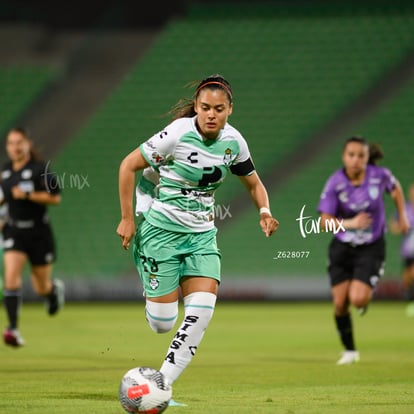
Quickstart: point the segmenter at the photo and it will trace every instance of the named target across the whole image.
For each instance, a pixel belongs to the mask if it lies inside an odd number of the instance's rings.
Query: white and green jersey
[[[236,129],[227,123],[215,140],[205,140],[198,131],[195,124],[196,117],[191,118],[181,118],[174,121],[165,128],[140,145],[140,149],[143,155],[152,168],[159,172],[159,182],[155,189],[155,197],[149,210],[143,213],[148,221],[155,226],[178,232],[203,232],[214,228],[214,193],[224,180],[229,170],[234,174],[241,176],[249,175],[254,172],[254,168],[246,141]],[[149,195],[155,177],[144,174],[138,186],[144,188],[147,182]],[[136,205],[137,212],[145,210]]]
[[[156,188],[159,183],[159,174],[157,170],[150,166],[144,169],[140,178],[136,186],[136,205],[135,210],[136,216],[140,216],[147,212],[150,208],[155,198],[156,194]]]

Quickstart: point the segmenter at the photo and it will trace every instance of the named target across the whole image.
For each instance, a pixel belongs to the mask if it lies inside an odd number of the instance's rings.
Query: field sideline
[[[355,365],[338,367],[334,364],[342,350],[334,328],[331,304],[327,302],[275,302],[255,303],[219,302],[212,322],[194,360],[174,386],[174,400],[186,403],[187,407],[170,407],[165,412],[171,414],[242,414],[246,413],[293,414],[338,414],[347,413],[370,414],[410,414],[414,412],[414,318],[405,317],[405,302],[373,302],[367,314],[362,317],[353,314],[357,344],[361,353],[361,362]],[[145,323],[142,302],[132,303],[68,303],[61,314],[51,318],[47,316],[41,303],[25,303],[22,310],[21,331],[28,345],[20,349],[12,349],[2,344],[0,349],[0,413],[65,414],[120,414],[124,412],[118,401],[117,393],[120,379],[127,370],[138,365],[160,366],[172,334],[155,335]]]

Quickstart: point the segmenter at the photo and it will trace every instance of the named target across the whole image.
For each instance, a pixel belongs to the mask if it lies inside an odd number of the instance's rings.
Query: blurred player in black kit
[[[39,159],[26,130],[22,128],[12,128],[6,135],[6,152],[9,159],[2,168],[0,186],[0,201],[7,206],[7,214],[3,228],[4,276],[4,304],[9,324],[3,334],[3,338],[6,345],[17,347],[24,346],[24,341],[18,329],[19,313],[22,296],[22,274],[27,261],[30,262],[31,280],[34,291],[45,298],[45,303],[48,315],[55,315],[64,304],[64,285],[62,281],[51,277],[53,264],[56,255],[54,238],[47,212],[47,205],[58,205],[61,201],[60,189],[56,177],[47,171],[47,164]]]

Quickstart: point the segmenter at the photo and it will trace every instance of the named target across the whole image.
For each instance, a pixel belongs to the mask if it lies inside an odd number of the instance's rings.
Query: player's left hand
[[[406,215],[402,215],[399,220],[399,227],[401,231],[403,234],[407,234],[410,229],[410,224],[408,219]]]
[[[279,224],[278,220],[271,216],[267,214],[262,214],[260,220],[260,225],[262,229],[266,236],[266,237],[270,237],[278,228]]]

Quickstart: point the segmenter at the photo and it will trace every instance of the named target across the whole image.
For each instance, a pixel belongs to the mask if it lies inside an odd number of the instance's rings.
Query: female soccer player
[[[117,228],[123,247],[127,250],[134,235],[134,256],[136,265],[145,290],[146,304],[146,318],[151,328],[158,333],[165,333],[173,328],[178,317],[178,302],[180,289],[184,304],[184,317],[172,341],[160,370],[172,385],[189,363],[200,343],[214,311],[220,278],[220,253],[216,241],[216,228],[214,222],[214,194],[229,172],[237,175],[249,193],[260,214],[259,223],[267,238],[276,231],[279,222],[271,216],[267,192],[256,171],[245,140],[239,132],[227,122],[233,110],[231,85],[221,75],[213,75],[198,83],[192,100],[181,100],[173,109],[174,120],[124,158],[119,168],[119,189],[121,212],[121,220]],[[144,212],[145,219],[135,228],[132,202],[134,189],[135,175],[138,170],[145,170],[139,185],[140,194],[155,195],[151,205],[146,198],[143,205],[139,205],[142,196],[137,198],[136,212]]]
[[[386,230],[386,223],[383,198],[385,192],[390,193],[399,214],[399,222],[403,233],[408,231],[409,225],[404,207],[404,194],[398,181],[388,169],[376,165],[376,161],[384,156],[378,145],[370,145],[363,137],[352,137],[347,139],[343,148],[342,159],[344,167],[333,173],[326,182],[319,203],[318,210],[321,215],[321,223],[323,227],[327,221],[336,220],[344,230],[337,233],[331,242],[329,248],[329,261],[328,270],[330,279],[336,326],[345,350],[337,363],[339,365],[350,364],[359,360],[359,353],[355,347],[350,309],[351,305],[355,306],[361,315],[365,312],[372,297],[373,291],[383,273],[383,268],[385,261],[385,247],[384,234]]]
[[[414,317],[414,183],[410,185],[408,192],[408,199],[406,202],[405,208],[410,225],[410,231],[403,235],[400,249],[400,253],[403,260],[403,271],[402,278],[403,286],[408,304],[406,310],[407,316]],[[390,229],[395,234],[401,234],[402,230],[400,227],[398,213],[397,211],[390,223]]]
[[[57,279],[51,280],[52,264],[55,259],[55,245],[52,230],[47,213],[47,206],[60,204],[61,199],[60,190],[54,177],[47,169],[47,164],[39,160],[27,133],[23,128],[13,128],[8,133],[6,139],[6,150],[9,160],[2,168],[0,187],[0,200],[7,205],[7,217],[2,230],[3,234],[4,268],[4,304],[8,319],[8,326],[4,332],[3,337],[5,344],[16,347],[24,345],[24,341],[18,329],[19,310],[21,301],[22,273],[27,261],[30,261],[32,285],[37,294],[45,298],[48,315],[53,315],[58,312],[64,301],[64,289],[63,282]]]

